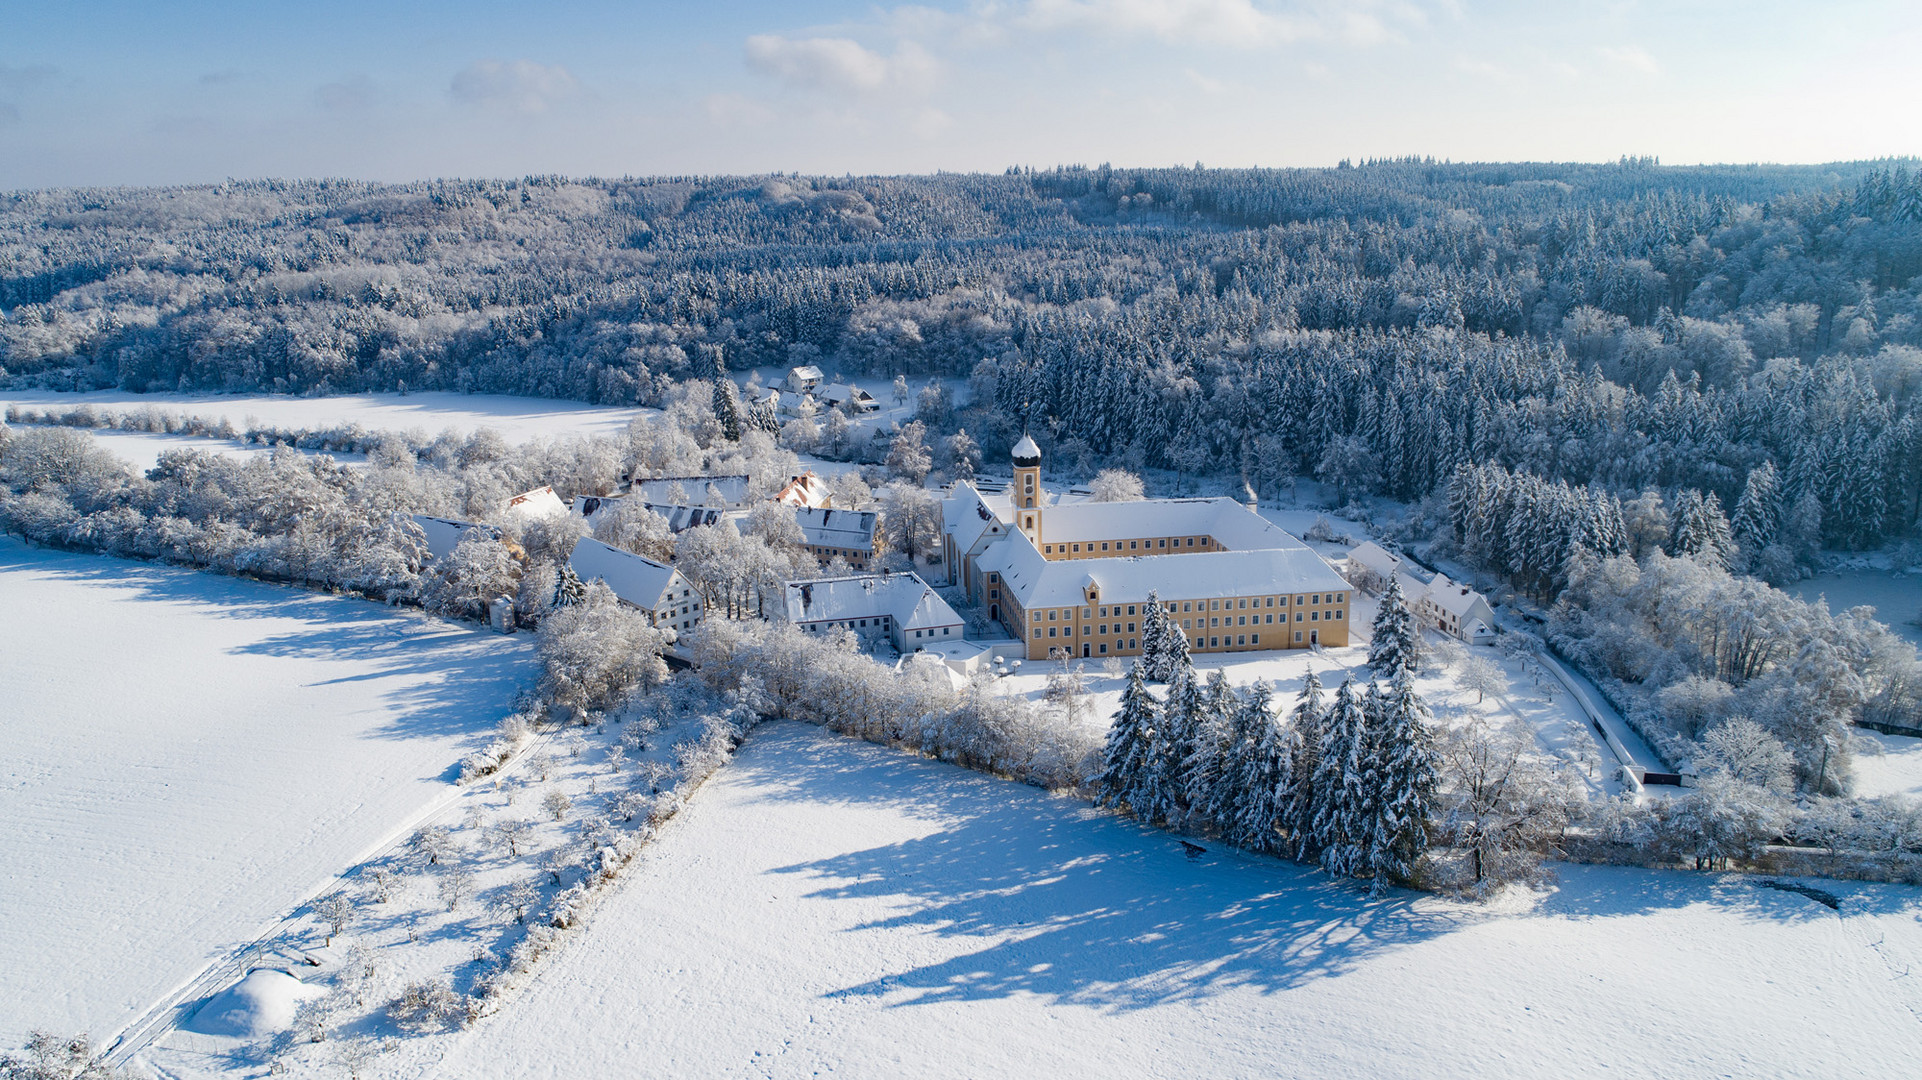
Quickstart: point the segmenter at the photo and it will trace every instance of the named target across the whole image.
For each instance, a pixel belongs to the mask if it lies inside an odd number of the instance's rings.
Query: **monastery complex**
[[[966,480],[955,484],[944,502],[944,562],[950,577],[989,617],[1025,643],[1027,659],[1139,655],[1141,614],[1152,592],[1187,635],[1193,652],[1249,651],[1349,644],[1350,584],[1306,544],[1231,498],[1198,498],[1097,502],[1049,493],[1041,483],[1039,448],[1026,436],[1013,449],[1014,481],[1005,493],[984,492]]]

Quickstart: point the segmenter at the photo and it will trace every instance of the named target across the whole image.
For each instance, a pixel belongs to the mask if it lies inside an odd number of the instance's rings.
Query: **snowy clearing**
[[[119,431],[110,429],[85,429],[102,447],[122,460],[136,473],[143,474],[155,466],[160,454],[169,450],[193,450],[236,458],[247,458],[272,453],[269,448],[253,446],[234,440],[200,438],[192,436]],[[366,455],[358,453],[331,453],[332,457],[341,464],[358,464],[366,462]],[[300,451],[315,454],[319,451]]]
[[[1818,575],[1787,586],[1784,591],[1802,600],[1812,602],[1825,597],[1830,611],[1838,614],[1856,606],[1867,605],[1875,608],[1877,619],[1911,642],[1922,647],[1922,627],[1916,623],[1922,616],[1922,576],[1875,569],[1845,569]]]
[[[1859,728],[1856,732],[1857,753],[1853,760],[1856,795],[1866,797],[1900,794],[1922,799],[1922,737],[1884,734]]]
[[[0,638],[9,707],[0,714],[0,866],[0,1023],[0,1038],[15,1046],[29,1027],[91,1032],[104,1040],[221,953],[246,941],[313,890],[450,795],[453,765],[485,739],[531,671],[531,638],[507,638],[353,600],[169,567],[30,548],[0,539],[0,589],[11,609]]]
[[[73,408],[87,403],[125,412],[147,407],[217,420],[224,417],[241,427],[251,418],[264,426],[317,429],[356,423],[369,430],[405,431],[417,428],[430,435],[449,428],[466,433],[483,427],[495,430],[512,444],[535,438],[620,433],[642,409],[605,407],[570,401],[491,395],[466,395],[445,392],[364,394],[321,397],[266,395],[215,396],[170,394],[135,394],[118,391],[75,393],[24,390],[0,392],[0,409],[13,404],[36,408]]]
[[[583,938],[546,967],[521,999],[468,1033],[452,1035],[438,1077],[723,1076],[1385,1076],[1900,1076],[1922,1051],[1921,1000],[1899,974],[1922,959],[1922,892],[1898,887],[1824,883],[1842,899],[1841,912],[1748,878],[1568,866],[1553,891],[1490,910],[1402,892],[1378,901],[1289,864],[1217,851],[1189,859],[1173,837],[1095,812],[1080,803],[789,723],[764,726],[667,831]],[[406,1046],[379,1066],[383,1074],[413,1075],[429,1047]]]

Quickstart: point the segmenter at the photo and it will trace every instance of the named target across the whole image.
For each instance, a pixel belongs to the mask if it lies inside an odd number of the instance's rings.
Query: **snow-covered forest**
[[[314,392],[401,388],[509,392],[621,404],[657,402],[674,379],[810,360],[855,373],[971,376],[977,395],[963,424],[992,456],[1030,426],[1056,461],[1246,474],[1260,486],[1314,474],[1348,491],[1417,499],[1467,461],[1623,491],[1693,489],[1735,506],[1754,467],[1771,461],[1787,511],[1811,496],[1820,512],[1770,542],[1870,545],[1912,533],[1922,510],[1922,447],[1911,403],[1922,368],[1915,277],[1922,272],[1922,183],[1906,163],[1676,169],[1630,158],[1613,165],[1452,165],[1403,159],[1325,171],[1063,169],[992,176],[456,181],[387,186],[332,181],[235,183],[199,188],[17,192],[0,200],[0,369],[54,386]]]

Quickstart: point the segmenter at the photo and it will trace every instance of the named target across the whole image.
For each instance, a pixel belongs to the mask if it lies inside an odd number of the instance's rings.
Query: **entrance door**
[[[993,622],[1000,622],[998,604],[992,604],[990,608],[990,620]]]
[[[1318,645],[1319,641],[1318,636],[1318,630],[1310,630],[1310,645]]]
[[[1090,645],[1085,642],[1082,646],[1082,655],[1085,659],[1091,655],[1090,649]]]

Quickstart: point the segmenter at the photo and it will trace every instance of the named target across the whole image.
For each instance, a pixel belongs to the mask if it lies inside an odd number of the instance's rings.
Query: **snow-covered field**
[[[1865,797],[1899,794],[1922,799],[1922,738],[1858,730],[1856,734],[1858,750],[1853,759],[1855,782],[1855,794]],[[1867,753],[1862,750],[1871,747],[1875,749]]]
[[[123,431],[108,429],[89,429],[85,432],[90,435],[105,449],[122,459],[135,473],[144,473],[154,467],[161,452],[178,449],[195,450],[237,458],[245,458],[272,453],[266,448],[251,446],[236,440],[198,438],[194,436]],[[366,461],[366,455],[357,453],[332,453],[332,457],[341,464],[357,464]]]
[[[8,690],[0,730],[0,1044],[16,1046],[30,1026],[108,1036],[220,954],[251,939],[284,911],[452,794],[452,768],[463,753],[483,743],[531,672],[530,638],[507,638],[353,600],[167,567],[36,549],[0,539],[0,588],[9,616],[0,627],[0,671]]]
[[[90,404],[125,412],[147,407],[217,420],[224,417],[241,427],[250,419],[271,427],[321,429],[355,422],[369,430],[405,431],[417,428],[431,435],[450,428],[467,433],[482,427],[494,429],[512,444],[539,437],[619,433],[642,410],[596,406],[578,402],[497,395],[467,395],[433,392],[402,395],[393,393],[308,397],[268,395],[227,395],[134,394],[118,391],[76,392],[0,391],[0,409],[15,404],[25,407],[65,409]]]
[[[1922,575],[1896,573],[1879,569],[1845,569],[1819,575],[1790,585],[1786,589],[1790,594],[1810,603],[1824,596],[1831,611],[1839,614],[1856,606],[1867,605],[1877,609],[1877,618],[1908,640],[1922,647],[1922,627],[1915,621],[1922,616]]]
[[[1555,889],[1486,909],[1402,892],[1377,901],[1290,864],[1218,851],[1190,859],[1173,837],[1092,811],[1085,804],[791,724],[765,726],[689,804],[583,937],[544,967],[521,998],[469,1031],[404,1046],[380,1065],[383,1075],[414,1075],[445,1052],[435,1077],[1146,1076],[1488,1077],[1493,1076],[1904,1076],[1922,1053],[1922,992],[1905,972],[1922,969],[1922,892],[1900,887],[1821,883],[1841,899],[1841,912],[1750,878],[1566,866]]]

